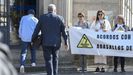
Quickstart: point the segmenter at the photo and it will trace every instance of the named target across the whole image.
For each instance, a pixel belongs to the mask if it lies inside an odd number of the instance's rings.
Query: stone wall
[[[80,12],[84,12],[86,16],[86,20],[87,19],[92,17],[88,17],[88,12],[91,11],[96,11],[100,9],[104,9],[102,10],[107,11],[113,12],[112,13],[111,17],[115,16],[121,13],[121,11],[120,13],[121,9],[120,0],[73,0],[73,24],[76,20],[77,22],[77,13]]]
[[[91,13],[100,9],[102,9],[106,11],[108,16],[112,18],[113,20],[113,17],[121,13],[121,7],[120,0],[43,0],[45,1],[40,1],[40,7],[39,5],[40,13],[45,13],[47,12],[47,8],[48,4],[52,3],[56,4],[57,8],[57,13],[63,16],[65,20],[67,25],[71,25],[71,23],[75,23],[78,20],[77,17],[78,12],[84,12],[86,16],[85,17],[86,19],[90,19],[91,18],[89,14],[90,13]],[[71,55],[70,51],[65,51],[64,47],[62,46],[60,50],[60,58],[62,59],[59,59],[63,62],[73,62],[73,55]],[[88,56],[89,61],[92,61],[88,63],[94,64],[93,63],[93,56],[89,57]],[[112,61],[111,59],[113,58],[108,59],[111,61]],[[95,15],[97,14],[92,14]]]

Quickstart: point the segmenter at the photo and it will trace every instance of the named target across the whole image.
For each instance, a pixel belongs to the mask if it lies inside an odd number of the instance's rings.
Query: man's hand
[[[103,32],[107,32],[107,30],[103,30]]]
[[[64,45],[66,51],[67,50],[68,52],[68,45]]]
[[[95,29],[96,32],[98,32],[98,29]]]

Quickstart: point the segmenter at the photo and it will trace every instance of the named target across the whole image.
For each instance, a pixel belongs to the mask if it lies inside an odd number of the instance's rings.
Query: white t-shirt
[[[103,30],[107,30],[107,31],[111,30],[111,26],[108,20],[104,19],[105,20],[100,20],[97,22],[94,21],[91,26],[90,29],[99,30],[97,31],[101,30],[99,31]],[[107,60],[105,56],[97,56],[97,54],[94,58],[94,63],[96,63],[107,64]],[[104,29],[101,28],[101,24],[102,26],[104,23]]]
[[[91,26],[90,29],[101,30],[107,30],[107,31],[111,30],[111,26],[108,20],[104,19],[105,20],[100,20],[97,22],[94,21]],[[104,25],[104,29],[101,29],[101,25]]]

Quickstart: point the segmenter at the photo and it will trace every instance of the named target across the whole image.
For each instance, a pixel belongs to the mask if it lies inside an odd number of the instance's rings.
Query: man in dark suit
[[[67,47],[67,37],[65,32],[65,28],[64,24],[62,20],[62,17],[56,14],[56,6],[54,4],[50,4],[48,7],[48,13],[46,14],[41,15],[37,26],[35,29],[35,30],[32,36],[32,38],[33,42],[35,38],[36,39],[39,32],[41,31],[42,39],[42,45],[44,53],[44,57],[46,65],[46,67],[47,75],[57,75],[58,67],[58,57],[59,49],[61,45],[61,35],[63,36],[64,40],[64,45],[66,49]]]

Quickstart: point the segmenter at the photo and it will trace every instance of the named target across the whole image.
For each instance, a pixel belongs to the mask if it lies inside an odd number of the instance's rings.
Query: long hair
[[[99,21],[98,15],[100,12],[103,13],[104,17],[102,18],[105,19],[105,12],[102,10],[98,10],[97,13],[96,18],[96,22]]]

